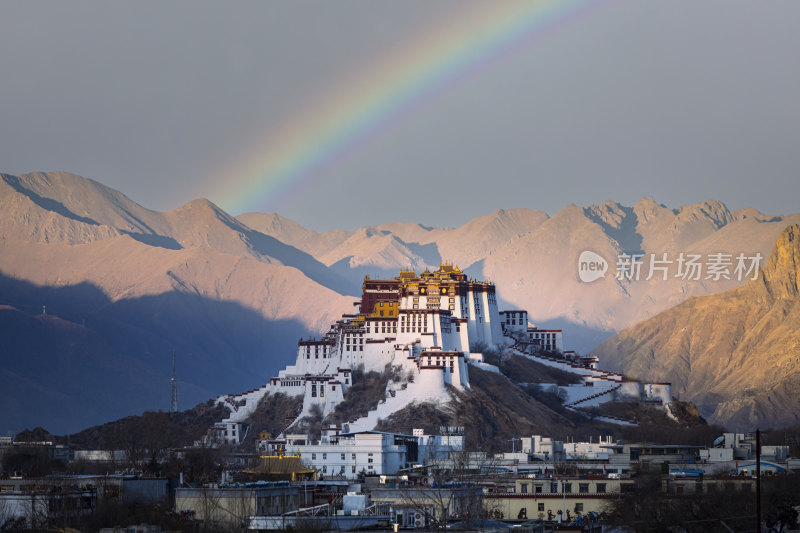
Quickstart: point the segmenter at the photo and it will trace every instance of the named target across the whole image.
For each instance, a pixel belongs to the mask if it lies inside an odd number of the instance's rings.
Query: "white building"
[[[554,351],[563,352],[564,350],[563,339],[563,331],[559,329],[540,329],[535,327],[531,327],[526,330],[528,338],[531,342],[535,342],[539,344],[542,351]]]
[[[448,459],[451,452],[463,450],[463,436],[448,436],[426,435],[420,430],[414,430],[414,435],[408,435],[370,431],[346,434],[325,434],[319,443],[311,444],[308,439],[298,435],[287,435],[286,444],[286,453],[290,455],[299,455],[303,463],[318,470],[323,478],[327,476],[354,479],[363,473],[370,475],[388,475],[395,474],[402,469],[407,468],[436,459]]]
[[[566,442],[539,435],[521,438],[522,452],[543,460],[557,461],[576,460],[609,460],[609,446],[615,444],[611,436],[599,436],[597,441],[581,442]]]
[[[249,428],[248,424],[228,420],[215,423],[206,436],[205,440],[205,444],[213,446],[224,443],[235,445],[239,444],[244,440]]]
[[[246,429],[238,426],[255,408],[262,397],[269,392],[303,397],[303,417],[314,404],[320,406],[324,415],[328,414],[342,401],[352,379],[352,371],[358,367],[381,372],[389,365],[404,374],[414,376],[408,381],[416,385],[415,391],[387,391],[387,398],[401,392],[414,399],[447,397],[447,386],[469,389],[469,361],[481,361],[479,354],[470,355],[470,345],[496,347],[506,343],[493,284],[470,279],[454,265],[443,264],[434,272],[426,271],[418,275],[412,271],[401,271],[397,278],[390,280],[364,279],[361,300],[355,303],[355,313],[343,315],[322,338],[299,340],[295,363],[281,371],[262,388],[239,395],[222,397],[218,400],[231,408],[231,415],[213,429],[214,438],[233,444],[240,443]]]
[[[540,435],[533,435],[535,436],[521,438],[522,452],[533,456],[539,459],[547,461],[565,461],[564,444],[562,441],[555,440],[550,437],[544,437]]]
[[[756,440],[755,433],[732,433],[725,433],[715,441],[713,447],[700,451],[700,458],[705,462],[723,462],[737,460],[748,460],[755,459],[756,453]],[[761,445],[761,457],[763,461],[784,462],[789,458],[789,446],[774,446]]]
[[[609,456],[609,450],[607,447],[614,444],[611,436],[599,436],[597,441],[581,442],[565,442],[563,445],[567,460],[608,460]]]
[[[511,346],[534,355],[538,351],[564,351],[562,330],[539,329],[529,324],[527,310],[498,311],[495,285],[489,282],[470,279],[456,266],[443,263],[435,272],[425,271],[418,275],[413,270],[401,271],[395,279],[385,280],[363,279],[361,300],[354,302],[354,312],[342,315],[321,338],[299,340],[295,363],[282,370],[263,387],[239,395],[221,397],[217,400],[231,408],[230,416],[215,428],[215,440],[236,444],[242,441],[246,428],[238,426],[255,410],[260,400],[269,392],[303,397],[303,409],[291,417],[295,422],[309,414],[313,406],[321,407],[323,417],[329,415],[343,399],[352,382],[354,369],[383,372],[388,366],[404,379],[403,383],[390,382],[381,403],[363,418],[351,422],[343,430],[356,432],[374,428],[378,419],[387,417],[414,401],[446,402],[453,398],[448,389],[470,390],[469,365],[475,365],[497,371],[495,367],[485,364],[478,347],[497,348]],[[656,401],[672,400],[669,384],[648,384],[643,390],[641,384],[621,380],[588,366],[587,361],[596,367],[596,358],[578,358],[573,354],[569,360],[546,360],[543,364],[563,366],[566,371],[576,373],[589,380],[606,379],[608,390],[619,390],[620,395],[633,394]],[[583,393],[599,403],[613,397],[609,393],[600,399],[599,391],[584,387]],[[342,463],[339,467],[348,468],[354,465]]]

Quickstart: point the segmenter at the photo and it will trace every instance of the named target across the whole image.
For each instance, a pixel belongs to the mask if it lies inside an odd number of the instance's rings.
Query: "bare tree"
[[[0,499],[0,531],[7,531],[22,530],[25,526],[25,516],[21,514],[22,509],[21,509],[9,498]]]
[[[448,519],[458,519],[466,523],[483,520],[488,516],[484,507],[483,488],[478,483],[479,476],[475,472],[473,461],[475,454],[467,451],[451,450],[446,457],[425,457],[425,476],[421,485],[405,488],[401,506],[414,511],[416,515],[424,517],[424,525],[432,525],[441,530],[446,530]]]

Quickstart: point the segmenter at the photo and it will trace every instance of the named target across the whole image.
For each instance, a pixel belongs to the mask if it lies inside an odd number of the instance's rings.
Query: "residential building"
[[[447,459],[450,453],[463,450],[463,435],[425,435],[422,430],[414,430],[412,435],[379,432],[374,430],[354,433],[324,435],[320,442],[314,444],[295,435],[288,436],[285,447],[287,454],[299,454],[304,464],[315,467],[322,477],[339,477],[347,479],[355,479],[362,474],[371,475],[380,475],[395,474],[401,469],[408,468],[416,464],[438,459]]]
[[[479,517],[483,515],[484,497],[483,487],[475,485],[454,485],[430,486],[432,485],[418,486],[387,487],[383,486],[370,489],[370,496],[374,502],[391,504],[393,511],[393,521],[403,528],[408,527],[422,528],[445,522],[449,519],[462,519],[472,517]]]
[[[269,484],[249,484],[245,486],[227,487],[177,488],[175,496],[175,511],[187,514],[198,520],[206,521],[209,526],[245,528],[247,517],[255,515],[278,515],[298,509],[301,501],[300,488],[296,486],[291,486],[286,482],[276,482]]]
[[[51,525],[56,524],[62,526],[66,523],[74,524],[95,511],[97,500],[97,489],[80,487],[62,487],[58,490],[53,490],[53,486],[28,484],[21,487],[9,484],[7,480],[0,480],[0,508],[2,512],[3,526],[12,529],[20,529],[45,530]]]
[[[623,491],[633,490],[634,482],[629,479],[610,479],[606,477],[580,476],[582,477],[555,477],[547,479],[516,479],[513,492],[493,492],[485,496],[485,505],[487,513],[497,518],[526,520],[531,519],[557,520],[570,522],[579,515],[602,512],[607,501]]]

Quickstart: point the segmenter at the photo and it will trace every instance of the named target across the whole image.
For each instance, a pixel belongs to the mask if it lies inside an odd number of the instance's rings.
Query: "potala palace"
[[[384,371],[388,365],[405,377],[401,382],[388,382],[385,399],[366,416],[344,425],[342,431],[354,433],[373,429],[379,420],[415,402],[446,403],[452,399],[447,389],[470,390],[469,368],[473,366],[496,372],[498,368],[485,362],[482,350],[502,350],[579,375],[582,383],[561,387],[566,393],[566,407],[577,410],[626,396],[667,407],[672,400],[670,383],[639,383],[619,374],[600,370],[596,357],[579,357],[563,348],[562,330],[543,330],[529,324],[527,310],[498,310],[495,286],[490,282],[471,279],[456,266],[444,263],[434,273],[427,270],[418,275],[412,270],[401,271],[395,279],[374,280],[367,277],[363,280],[361,300],[354,302],[353,313],[343,315],[321,339],[299,340],[295,364],[284,369],[261,388],[234,396],[224,396],[217,399],[231,408],[230,417],[215,425],[216,438],[238,445],[247,430],[245,420],[255,409],[260,399],[270,392],[303,397],[303,406],[295,421],[310,413],[313,406],[320,406],[323,415],[329,414],[342,400],[353,380],[353,370],[363,365],[365,371]],[[609,422],[626,423],[609,418]]]

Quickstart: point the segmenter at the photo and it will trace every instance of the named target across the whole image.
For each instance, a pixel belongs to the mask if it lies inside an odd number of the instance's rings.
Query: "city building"
[[[324,434],[320,442],[310,444],[310,439],[295,435],[287,435],[285,449],[287,454],[299,454],[303,463],[317,469],[322,477],[338,477],[348,479],[355,479],[362,475],[383,475],[394,474],[403,469],[437,460],[445,460],[450,457],[450,453],[463,451],[463,427],[461,434],[443,435],[426,435],[421,429],[414,429],[412,435],[381,432],[373,430],[346,434]]]
[[[516,479],[513,492],[493,492],[485,496],[487,513],[496,518],[518,520],[538,519],[572,522],[577,516],[603,512],[606,502],[622,492],[634,489],[634,482],[629,479],[610,478],[597,476],[555,477],[544,479]]]
[[[175,497],[175,511],[205,522],[209,525],[216,525],[221,528],[246,528],[248,517],[255,515],[279,515],[298,509],[301,503],[300,487],[289,485],[286,481],[260,484],[248,484],[244,486],[224,487],[176,488]]]
[[[395,487],[380,486],[371,488],[370,495],[375,503],[391,504],[393,522],[404,528],[425,528],[452,520],[483,516],[484,500],[484,492],[482,486],[462,484],[449,484],[440,486],[426,485]]]
[[[74,523],[94,512],[97,502],[97,489],[76,486],[63,486],[53,491],[53,486],[45,484],[41,486],[31,483],[20,486],[11,484],[6,480],[0,480],[0,510],[2,510],[2,527],[11,530],[21,529],[44,530],[53,524]]]

